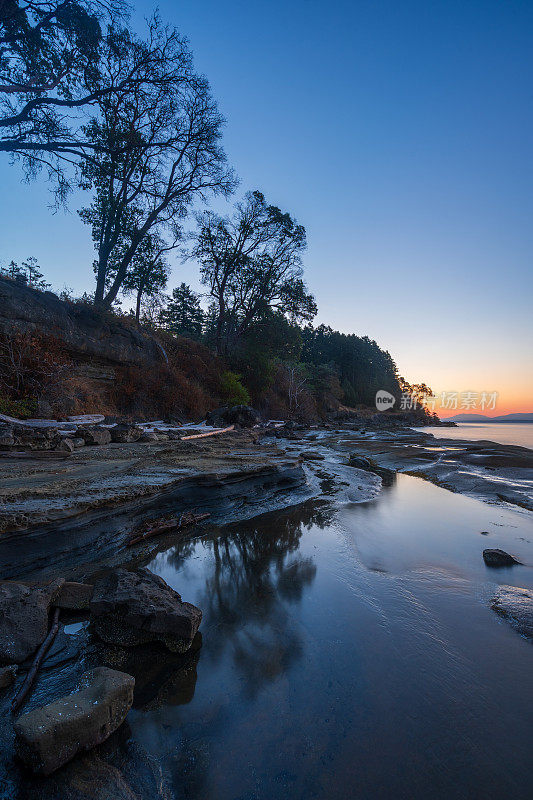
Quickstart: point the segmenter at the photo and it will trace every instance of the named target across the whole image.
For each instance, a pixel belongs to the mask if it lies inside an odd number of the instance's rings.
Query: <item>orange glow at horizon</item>
[[[409,347],[401,355],[401,364],[407,367],[403,373],[411,383],[418,383],[421,377],[431,389],[435,398],[434,409],[438,416],[443,419],[460,414],[481,414],[488,417],[495,417],[515,413],[533,413],[533,366],[531,356],[530,339],[518,338],[512,349],[498,341],[488,343],[469,342],[468,349],[456,347],[451,355],[446,338],[432,337],[425,340],[420,339],[409,343]],[[457,392],[457,408],[442,408],[442,393],[449,397],[452,392]],[[488,398],[493,392],[497,393],[495,407],[481,408],[481,399],[484,392]],[[477,400],[474,407],[468,407],[467,396]]]
[[[488,417],[497,417],[515,413],[533,413],[533,398],[529,395],[515,394],[510,391],[499,392],[494,409],[486,407],[483,409],[478,401],[476,407],[467,408],[462,407],[461,390],[458,394],[457,409],[441,408],[441,392],[436,392],[437,401],[435,411],[442,420],[460,414],[481,414]],[[480,397],[482,392],[477,392]]]

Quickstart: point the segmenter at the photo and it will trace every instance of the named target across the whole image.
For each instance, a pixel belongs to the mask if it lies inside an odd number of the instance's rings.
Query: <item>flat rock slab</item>
[[[518,632],[529,639],[533,639],[533,591],[529,589],[510,586],[501,586],[498,591],[493,600],[492,605],[493,610],[505,617]]]
[[[48,633],[50,608],[58,596],[64,581],[63,579],[58,579],[43,587],[30,587],[25,584],[14,582],[0,583],[0,664],[22,663],[36,651]]]
[[[202,612],[192,604],[183,602],[179,594],[170,587],[164,580],[145,569],[134,571],[119,569],[108,575],[96,584],[90,607],[94,631],[106,642],[128,647],[155,641],[162,642],[172,652],[184,652],[189,649],[202,619]]]
[[[133,702],[134,678],[128,674],[104,667],[99,667],[82,674],[79,690],[48,705],[21,716],[15,723],[15,752],[36,773],[48,775],[72,759],[78,752],[88,750],[104,741],[122,724]]]
[[[300,453],[300,457],[304,460],[315,461],[321,461],[325,459],[325,456],[321,454],[314,451],[303,451]]]

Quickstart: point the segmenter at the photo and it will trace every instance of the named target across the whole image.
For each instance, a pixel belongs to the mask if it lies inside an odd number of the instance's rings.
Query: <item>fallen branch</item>
[[[59,630],[59,617],[60,609],[56,607],[52,624],[49,632],[40,647],[29,670],[22,686],[17,695],[14,699],[11,705],[11,710],[14,714],[24,701],[31,688],[40,665],[42,661],[49,649]]]
[[[235,426],[231,424],[231,426],[221,429],[217,429],[209,432],[198,434],[191,435],[180,437],[182,441],[194,439],[206,438],[212,436],[229,432],[234,430]]]
[[[0,458],[15,459],[63,459],[71,457],[71,452],[53,451],[47,451],[29,450],[27,451],[0,451]]]
[[[179,530],[195,524],[209,517],[210,513],[196,514],[192,512],[186,512],[179,517],[172,518],[171,520],[166,520],[150,528],[142,534],[134,535],[128,540],[127,544],[128,548],[143,541],[173,530]]]

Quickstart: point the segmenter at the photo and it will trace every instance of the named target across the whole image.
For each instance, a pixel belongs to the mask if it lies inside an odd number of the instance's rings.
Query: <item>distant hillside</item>
[[[459,414],[446,418],[446,421],[461,422],[469,422],[498,423],[507,422],[511,423],[522,422],[533,422],[533,412],[526,412],[524,413],[515,413],[493,417],[481,414]]]

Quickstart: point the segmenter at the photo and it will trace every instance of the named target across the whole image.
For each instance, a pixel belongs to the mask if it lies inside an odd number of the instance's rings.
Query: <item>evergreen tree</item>
[[[50,287],[50,284],[45,281],[43,273],[40,271],[40,267],[35,257],[30,257],[24,262],[22,262],[22,267],[27,278],[28,285],[32,288],[44,291]]]
[[[194,292],[188,285],[183,282],[174,290],[161,316],[162,325],[170,332],[175,335],[179,335],[198,340],[202,335],[205,319],[205,315],[200,305],[199,295]]]
[[[13,280],[26,284],[32,288],[44,291],[50,288],[50,284],[46,282],[35,257],[28,257],[26,261],[22,262],[21,266],[13,260],[5,267],[0,268],[0,274]]]

